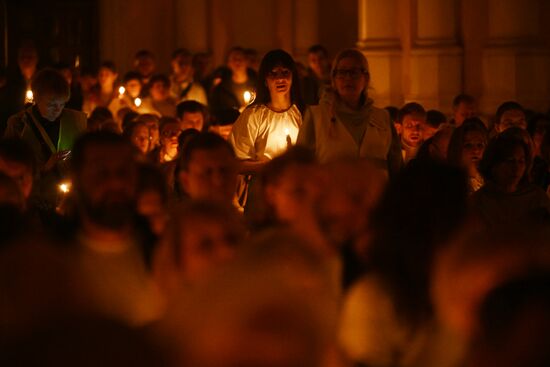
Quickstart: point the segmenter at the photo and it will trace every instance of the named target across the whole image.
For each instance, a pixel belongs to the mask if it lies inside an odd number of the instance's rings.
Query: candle
[[[70,181],[65,181],[67,182],[63,182],[58,185],[58,188],[61,193],[66,194],[70,192],[71,188],[72,185]]]
[[[125,92],[125,88],[126,87],[120,86],[118,90],[119,94],[119,98],[122,98]]]
[[[249,91],[245,91],[243,94],[243,98],[246,105],[248,105],[251,101],[252,97],[252,93]]]
[[[34,102],[33,93],[31,89],[27,89],[25,96],[25,104],[32,104]]]
[[[139,98],[135,98],[134,101],[134,103],[136,107],[140,107],[142,103],[141,99]]]
[[[292,145],[292,141],[290,136],[290,132],[288,128],[286,128],[285,127],[284,132],[286,136],[287,149],[291,147]]]

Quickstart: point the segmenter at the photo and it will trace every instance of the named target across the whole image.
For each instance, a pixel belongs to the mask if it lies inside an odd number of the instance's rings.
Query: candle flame
[[[290,130],[287,128],[285,128],[284,131],[285,135],[289,135],[290,134]]]
[[[26,92],[25,97],[25,103],[33,103],[34,101],[33,93],[32,90],[28,89]]]
[[[119,91],[119,95],[121,96],[124,95],[125,91],[125,87],[121,86],[120,86],[118,90]]]
[[[71,182],[64,182],[58,185],[59,191],[65,194],[69,192],[70,192],[71,188]]]
[[[136,107],[140,107],[142,103],[141,99],[139,98],[135,98],[134,103]]]
[[[246,91],[243,93],[243,97],[246,105],[247,103],[247,106],[250,102],[252,98],[252,95],[250,91]]]

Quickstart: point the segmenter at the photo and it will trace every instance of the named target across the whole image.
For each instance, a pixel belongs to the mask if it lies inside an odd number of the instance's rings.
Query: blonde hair
[[[362,92],[362,98],[366,99],[367,95],[367,91],[369,87],[370,81],[370,76],[369,67],[367,59],[363,53],[357,49],[353,48],[348,48],[350,49],[345,49],[339,52],[334,59],[331,70],[331,75],[332,85],[335,90],[334,80],[335,79],[337,67],[339,63],[342,59],[349,58],[353,59],[357,61],[361,64],[361,68],[366,75],[367,81],[364,89]]]

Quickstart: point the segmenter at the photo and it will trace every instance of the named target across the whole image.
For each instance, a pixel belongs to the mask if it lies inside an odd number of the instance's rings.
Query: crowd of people
[[[0,89],[2,138],[0,145],[0,364],[7,366],[131,365],[144,366],[402,367],[417,366],[545,366],[550,364],[550,130],[550,115],[527,110],[516,101],[503,101],[493,116],[481,116],[474,96],[458,94],[447,114],[414,102],[379,109],[368,95],[371,78],[367,58],[357,49],[345,49],[332,59],[320,44],[310,47],[306,67],[283,50],[271,50],[260,58],[257,51],[235,47],[229,50],[226,65],[213,69],[209,54],[179,49],[172,54],[170,76],[156,72],[155,56],[145,49],[135,54],[134,69],[121,76],[112,62],[102,62],[96,74],[84,73],[63,64],[38,69],[38,56],[31,44],[24,44],[19,51],[19,74],[7,74]]]

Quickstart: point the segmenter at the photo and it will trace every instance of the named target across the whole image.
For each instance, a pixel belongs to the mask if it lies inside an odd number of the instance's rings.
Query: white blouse
[[[281,112],[276,112],[264,105],[258,105],[246,108],[242,113],[234,124],[229,137],[229,141],[235,150],[236,156],[240,159],[245,159],[260,160],[264,155],[267,159],[271,159],[285,152],[289,145],[295,144],[299,129],[302,123],[302,117],[300,112],[296,105],[292,105],[288,110]]]

